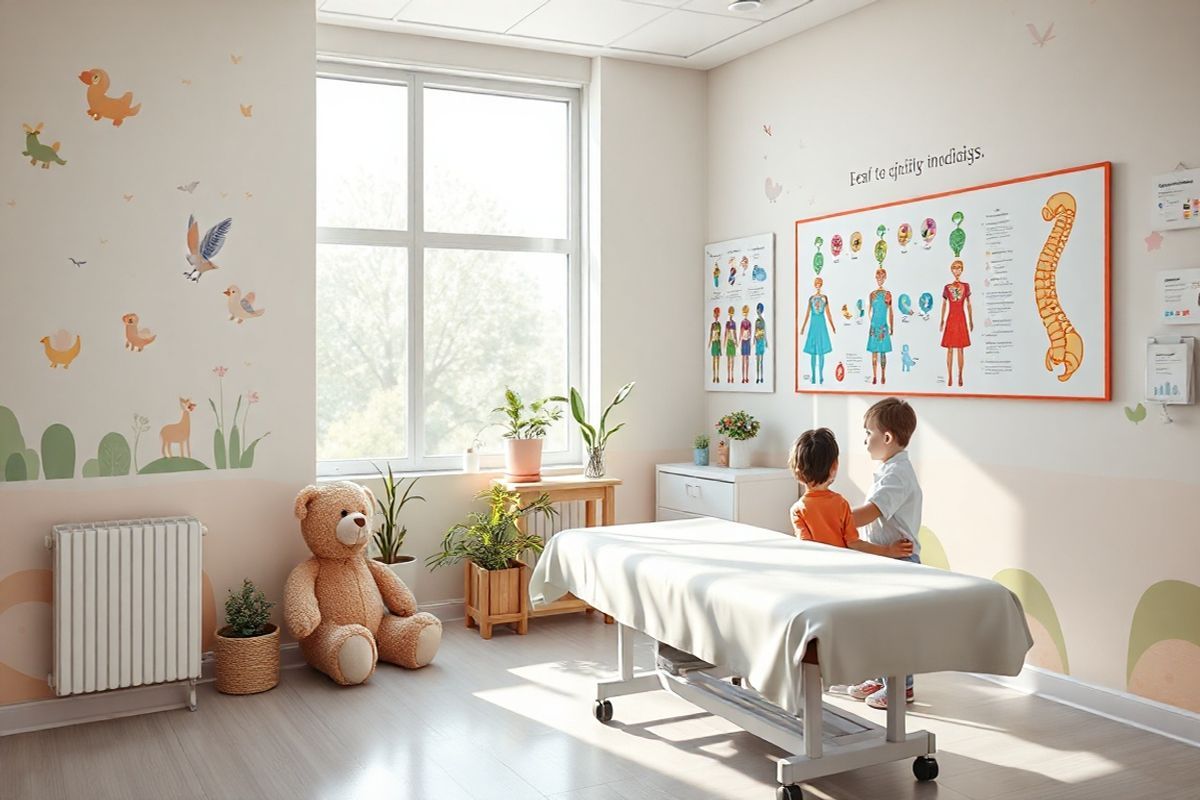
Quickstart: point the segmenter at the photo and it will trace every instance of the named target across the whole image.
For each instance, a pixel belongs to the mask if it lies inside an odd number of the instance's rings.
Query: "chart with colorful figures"
[[[770,393],[774,391],[774,356],[777,336],[774,326],[774,234],[762,234],[705,245],[703,266],[705,353],[709,368],[705,370],[705,388],[710,391]]]
[[[1110,398],[1109,191],[1111,165],[1104,162],[803,220],[795,222],[796,338],[795,388],[797,392],[1105,400]]]

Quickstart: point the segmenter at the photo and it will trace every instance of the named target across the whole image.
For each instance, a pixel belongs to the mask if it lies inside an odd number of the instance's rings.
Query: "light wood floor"
[[[616,629],[588,616],[535,619],[523,638],[499,629],[491,642],[457,623],[448,623],[442,651],[432,667],[413,673],[384,664],[366,686],[342,689],[308,668],[285,670],[281,686],[263,695],[230,698],[203,686],[197,712],[174,711],[0,738],[0,798],[353,798],[621,800],[773,799],[776,749],[664,692],[616,699],[614,722],[606,727],[592,719],[593,682],[614,672]],[[819,800],[934,798],[941,800],[1179,799],[1200,797],[1200,750],[963,675],[919,676],[909,728],[924,727],[937,733],[941,776],[935,784],[916,784],[907,761],[847,773],[806,785],[807,796]],[[649,666],[652,656],[649,640],[639,643],[637,662]],[[855,710],[882,723],[883,714],[846,700]]]

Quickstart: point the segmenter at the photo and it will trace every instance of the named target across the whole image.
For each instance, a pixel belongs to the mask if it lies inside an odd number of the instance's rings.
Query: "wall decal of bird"
[[[240,104],[241,114],[245,117],[249,118],[253,116],[253,104]]]
[[[195,180],[183,185],[178,185],[177,188],[180,191],[188,193],[193,193],[199,184],[199,181]]]
[[[93,68],[79,73],[79,80],[88,87],[86,94],[88,106],[87,115],[97,122],[104,118],[111,119],[114,126],[120,126],[126,118],[137,115],[142,104],[133,105],[133,92],[127,92],[119,98],[110,97],[106,94],[110,86],[110,79],[105,69]]]
[[[89,262],[85,261],[78,260],[70,256],[69,259],[77,268],[85,265]]]
[[[39,340],[43,346],[51,368],[57,368],[60,364],[66,370],[79,353],[81,348],[81,337],[76,333],[72,343],[72,334],[64,329],[60,329],[51,336],[44,336]]]
[[[255,297],[255,292],[248,292],[244,296],[238,286],[232,284],[222,293],[228,298],[227,303],[231,321],[236,321],[239,325],[246,319],[262,316],[265,313],[265,309],[254,307]]]
[[[212,260],[220,251],[225,241],[226,236],[232,225],[232,218],[228,218],[210,228],[201,241],[199,236],[198,224],[190,214],[187,231],[187,252],[186,261],[193,268],[183,273],[186,278],[196,283],[205,272],[219,268]]]

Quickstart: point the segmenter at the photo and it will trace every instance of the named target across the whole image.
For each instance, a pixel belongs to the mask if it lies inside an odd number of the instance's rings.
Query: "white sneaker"
[[[869,679],[859,684],[855,685],[849,687],[848,693],[853,699],[863,700],[884,688],[882,681],[874,679]]]
[[[825,691],[830,694],[841,695],[849,695],[851,687],[850,685],[842,684],[836,684],[829,686]]]

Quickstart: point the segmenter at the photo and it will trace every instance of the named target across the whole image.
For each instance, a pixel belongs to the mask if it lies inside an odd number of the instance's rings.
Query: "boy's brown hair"
[[[797,479],[807,485],[819,485],[827,481],[839,456],[839,449],[833,432],[828,427],[805,431],[795,442],[789,457],[789,467]]]
[[[917,425],[916,413],[907,402],[895,397],[888,397],[872,405],[864,414],[864,425],[873,424],[875,428],[884,433],[891,433],[901,447],[907,447]]]

